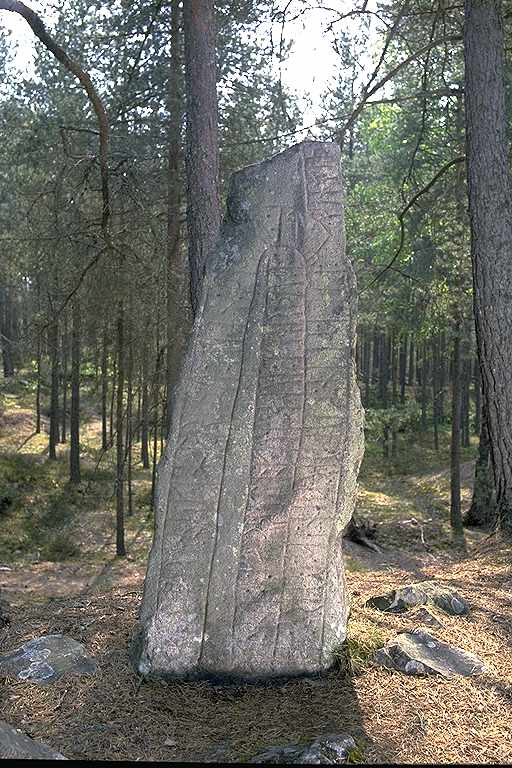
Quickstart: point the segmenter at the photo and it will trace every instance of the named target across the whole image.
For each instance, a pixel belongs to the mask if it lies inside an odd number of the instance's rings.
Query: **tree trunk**
[[[109,430],[109,446],[112,447],[113,446],[114,424],[114,408],[116,400],[116,388],[117,366],[117,354],[114,355],[112,378],[111,391],[110,407]]]
[[[181,125],[183,112],[182,99],[180,89],[182,79],[180,55],[180,16],[181,12],[179,0],[171,0],[171,51],[169,75],[169,93],[168,168],[167,252],[167,285],[166,300],[167,304],[166,399],[166,433],[170,425],[172,395],[179,371],[190,326],[190,305],[187,299],[187,287],[190,281],[188,268],[180,247],[180,229],[181,187],[180,173],[182,164]]]
[[[363,363],[362,342],[360,333],[358,333],[356,338],[355,357],[356,369],[358,380],[360,380],[362,376],[363,368]]]
[[[461,323],[457,320],[454,327],[452,380],[452,420],[451,443],[451,490],[450,521],[455,540],[459,541],[463,540],[463,528],[461,510],[460,450],[461,438],[461,397],[460,366],[461,362],[460,343]]]
[[[389,340],[391,368],[392,398],[392,403],[396,404],[398,397],[398,373],[397,369],[398,361],[398,351],[396,334],[391,332]]]
[[[51,371],[50,413],[49,440],[49,457],[52,461],[56,459],[56,448],[59,438],[59,365],[58,342],[58,323],[55,317],[51,321],[48,332],[48,337]]]
[[[117,321],[117,386],[116,409],[116,556],[125,556],[124,505],[124,461],[123,428],[124,386],[124,309],[123,298],[118,300]]]
[[[61,370],[62,390],[61,432],[60,441],[62,443],[66,443],[67,435],[67,403],[68,381],[68,320],[66,312],[63,319],[63,330],[61,342],[62,362]]]
[[[462,446],[466,448],[470,447],[470,391],[471,369],[471,362],[469,357],[465,356],[463,359],[462,370],[462,391],[461,432]],[[467,352],[467,346],[465,350]]]
[[[134,442],[140,442],[141,425],[141,405],[142,383],[141,370],[139,366],[138,373],[137,396],[137,407],[135,428],[134,435]]]
[[[383,332],[380,336],[380,342],[379,346],[380,350],[379,361],[379,397],[382,407],[387,408],[388,404],[389,361],[389,343],[385,333]]]
[[[378,330],[374,330],[373,337],[373,355],[372,362],[373,378],[372,383],[377,383],[378,379],[378,374],[380,370],[381,343],[381,335]]]
[[[415,346],[414,337],[411,333],[410,339],[409,350],[409,357],[408,380],[408,385],[412,387],[415,386],[416,381],[415,380],[416,373],[415,370],[415,361],[416,351]]]
[[[127,475],[128,507],[127,513],[129,517],[133,515],[133,498],[132,475],[132,455],[133,419],[133,340],[130,326],[130,334],[128,350],[127,383],[127,398],[126,421],[126,443]],[[130,309],[129,313],[131,319],[133,315],[132,303],[130,299]]]
[[[150,466],[149,457],[149,412],[148,381],[148,360],[147,345],[144,343],[142,351],[142,391],[141,414],[141,461],[144,468],[148,470]]]
[[[37,330],[37,341],[36,364],[36,425],[35,430],[36,434],[40,434],[41,430],[41,359],[42,355],[41,346],[41,333],[39,327]]]
[[[81,482],[80,461],[80,368],[81,324],[81,314],[80,303],[77,293],[73,299],[72,316],[71,361],[71,404],[70,427],[70,482],[77,484]]]
[[[107,325],[105,324],[103,329],[102,338],[101,363],[101,410],[102,432],[102,450],[106,451],[109,446],[108,442],[107,423],[107,408],[108,386],[108,357],[107,353],[108,349],[108,342]]]
[[[423,432],[426,432],[428,427],[427,410],[428,402],[428,346],[425,341],[422,346],[421,382],[421,428]]]
[[[482,412],[480,440],[478,456],[475,467],[475,473],[473,493],[471,505],[464,520],[466,526],[492,530],[496,523],[496,514],[495,497],[488,429],[485,408]]]
[[[402,333],[400,342],[399,365],[400,398],[401,405],[405,404],[406,386],[407,358],[407,334]]]
[[[439,338],[437,335],[432,342],[432,392],[433,414],[434,449],[439,452]]]
[[[371,388],[373,377],[374,346],[374,339],[368,334],[367,346],[368,344],[368,358],[367,377],[365,393],[365,405],[369,407],[370,406],[371,392]]]
[[[219,166],[218,133],[218,112],[216,82],[216,43],[214,9],[214,0],[189,0],[183,4],[184,27],[187,129],[186,173],[187,177],[187,212],[192,311],[195,316],[199,304],[207,254],[214,245],[218,236],[220,225]]]
[[[158,428],[159,406],[159,361],[160,357],[157,352],[157,357],[155,371],[154,389],[153,408],[153,447],[152,466],[151,505],[154,510],[155,499],[156,477],[158,442]]]
[[[475,357],[473,364],[473,377],[474,387],[475,409],[475,416],[473,424],[473,429],[475,434],[481,434],[482,422],[482,408],[481,385],[480,370],[478,357]]]
[[[93,352],[93,358],[94,376],[95,388],[97,391],[99,380],[100,363],[99,352],[98,335],[97,330],[96,317],[94,317],[93,323],[92,327],[90,331],[90,344],[92,348]]]
[[[440,334],[439,341],[439,369],[438,392],[438,417],[440,422],[443,423],[445,419],[445,396],[447,372],[446,360],[447,356],[446,341],[446,334],[444,331]]]
[[[512,345],[509,338],[512,325],[512,303],[509,298],[512,281],[512,207],[506,121],[501,3],[497,0],[466,0],[464,33],[467,166],[474,289],[474,310],[477,340],[495,483],[498,524],[503,532],[512,535],[512,389]]]
[[[14,376],[13,331],[11,290],[7,286],[0,289],[0,331],[4,377],[7,378]]]

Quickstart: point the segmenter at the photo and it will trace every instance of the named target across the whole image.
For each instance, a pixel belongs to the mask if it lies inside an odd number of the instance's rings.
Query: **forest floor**
[[[204,683],[152,683],[141,681],[129,663],[127,647],[138,612],[153,523],[149,502],[151,475],[136,465],[134,489],[134,515],[127,519],[127,558],[115,558],[112,455],[99,460],[97,417],[84,399],[86,417],[82,428],[83,482],[77,489],[67,484],[67,446],[61,445],[57,462],[47,461],[47,434],[34,435],[33,386],[29,378],[0,386],[0,592],[8,602],[11,623],[0,631],[0,647],[4,653],[41,634],[61,632],[83,642],[99,663],[95,676],[65,677],[47,688],[10,678],[0,679],[0,717],[71,758],[230,762],[245,761],[269,745],[305,742],[323,733],[347,731],[356,738],[362,763],[483,763],[512,762],[512,579],[510,550],[482,533],[466,532],[466,553],[453,547],[448,522],[449,497],[448,440],[444,434],[439,453],[432,450],[429,436],[404,441],[394,461],[380,459],[379,446],[369,445],[361,473],[357,515],[375,521],[381,554],[345,542],[347,578],[353,598],[347,646],[348,664],[322,679],[295,681],[279,686],[251,685],[221,688]],[[473,678],[410,677],[378,667],[372,660],[375,650],[398,632],[412,627],[407,615],[381,614],[364,606],[366,599],[396,586],[432,577],[456,588],[472,605],[468,617],[447,617],[435,635],[480,656],[488,671]],[[463,453],[464,507],[470,500],[475,445]]]

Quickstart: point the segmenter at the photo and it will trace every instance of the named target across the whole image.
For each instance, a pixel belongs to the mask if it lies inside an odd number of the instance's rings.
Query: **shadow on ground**
[[[334,672],[324,678],[295,680],[282,684],[254,684],[238,686],[215,686],[208,683],[146,682],[137,676],[128,659],[127,648],[141,593],[139,588],[130,591],[117,589],[110,593],[98,593],[67,599],[55,599],[33,606],[29,614],[16,616],[9,632],[2,637],[2,648],[14,648],[28,638],[51,632],[62,632],[82,641],[97,658],[100,668],[94,677],[66,678],[45,689],[34,685],[7,680],[2,687],[3,717],[15,726],[25,728],[28,721],[30,735],[45,741],[71,759],[119,759],[218,762],[244,761],[271,745],[305,743],[323,734],[349,732],[364,751],[372,744],[364,729],[351,671]]]

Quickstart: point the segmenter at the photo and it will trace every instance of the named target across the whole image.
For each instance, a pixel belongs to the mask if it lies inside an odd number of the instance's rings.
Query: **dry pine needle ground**
[[[16,601],[10,626],[2,631],[2,647],[8,650],[37,635],[60,631],[82,641],[98,660],[99,670],[94,677],[68,677],[46,688],[8,678],[0,682],[1,717],[74,759],[197,760],[217,762],[245,760],[268,745],[301,742],[326,732],[350,731],[361,746],[364,762],[490,763],[512,761],[512,622],[510,550],[492,545],[469,558],[441,558],[415,572],[384,569],[347,573],[353,595],[348,647],[351,661],[346,669],[320,681],[296,681],[280,686],[252,686],[220,688],[200,683],[141,683],[127,657],[127,646],[140,601],[143,571],[131,569],[114,590],[35,602],[29,595]],[[443,617],[444,627],[434,634],[479,655],[488,667],[488,673],[471,679],[411,678],[376,667],[371,660],[374,650],[398,631],[413,627],[410,617],[385,615],[363,607],[366,598],[394,586],[427,577],[436,577],[458,589],[472,604],[472,613],[466,618]]]

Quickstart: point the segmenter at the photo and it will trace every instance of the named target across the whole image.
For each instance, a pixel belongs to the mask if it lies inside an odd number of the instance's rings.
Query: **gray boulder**
[[[375,661],[379,664],[390,669],[398,670],[406,674],[420,676],[437,674],[447,677],[459,675],[464,676],[472,676],[485,671],[485,667],[482,661],[475,655],[441,641],[421,629],[415,629],[410,632],[401,633],[395,638],[387,643],[385,647],[378,650],[375,656]]]
[[[35,741],[20,731],[17,730],[4,721],[0,721],[0,759],[30,759],[67,760],[62,754],[55,751],[46,745]]]
[[[469,611],[469,605],[456,591],[445,585],[432,581],[423,581],[395,589],[383,595],[370,598],[365,605],[381,611],[393,613],[402,613],[421,605],[432,604],[451,615],[467,615]]]
[[[279,764],[342,764],[347,762],[351,751],[355,749],[356,745],[353,738],[346,734],[333,734],[319,737],[308,745],[280,746],[271,747],[251,759],[248,763]]]
[[[333,665],[333,652],[345,639],[348,608],[340,536],[353,512],[357,475],[363,451],[363,419],[354,363],[357,289],[353,269],[345,253],[340,152],[336,144],[307,141],[233,175],[221,238],[208,260],[201,302],[173,402],[169,439],[158,469],[155,537],[150,556],[137,636],[132,649],[138,672],[149,677],[253,679],[318,673]]]
[[[93,674],[96,670],[96,664],[83,645],[73,639],[60,634],[53,634],[34,639],[7,654],[0,656],[0,676],[15,676],[20,680],[24,680],[40,684],[49,684],[59,679],[65,674]]]

